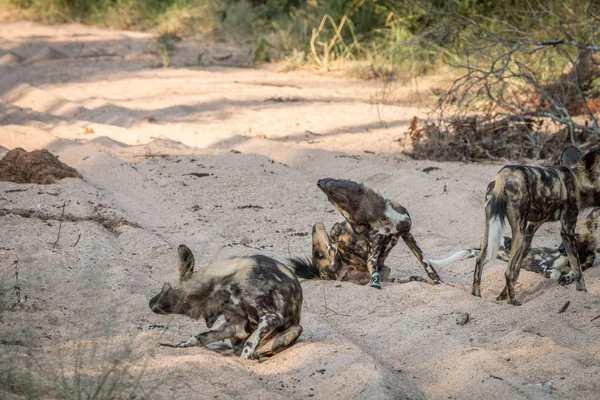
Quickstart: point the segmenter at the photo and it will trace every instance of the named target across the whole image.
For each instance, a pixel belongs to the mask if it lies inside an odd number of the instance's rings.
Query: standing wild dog
[[[600,185],[598,179],[598,172],[600,168],[600,147],[593,148],[584,155],[575,147],[570,146],[564,150],[561,156],[561,167],[506,166],[499,171],[494,181],[489,184],[486,196],[486,214],[485,229],[481,244],[481,254],[477,257],[472,288],[472,295],[480,296],[480,285],[483,266],[487,262],[496,258],[504,220],[508,219],[512,233],[512,241],[511,252],[506,272],[506,286],[497,299],[502,301],[508,297],[509,304],[519,305],[514,296],[514,287],[519,275],[521,264],[529,250],[532,239],[538,228],[545,222],[561,220],[561,235],[576,284],[577,290],[586,291],[575,243],[575,229],[579,209],[600,205]]]
[[[522,266],[524,269],[541,274],[548,278],[555,280],[562,284],[570,284],[573,280],[573,275],[569,260],[565,250],[565,245],[563,243],[556,249],[531,249],[531,260],[525,260]],[[578,220],[575,229],[575,247],[581,266],[583,272],[594,265],[598,248],[596,239],[594,233],[598,226],[598,218],[600,215],[600,206],[591,210],[585,218]],[[504,236],[498,251],[498,258],[508,263],[511,249],[511,238]]]
[[[370,275],[367,268],[368,250],[368,236],[365,232],[355,233],[347,221],[334,224],[329,235],[326,233],[325,225],[321,222],[314,225],[312,231],[312,264],[317,271],[313,276],[323,279],[346,281],[364,285],[370,282]],[[381,263],[378,267],[380,280],[399,283],[406,283],[412,281],[430,282],[420,276],[411,276],[399,278],[389,278],[392,269]],[[468,249],[457,252],[443,260],[427,260],[435,266],[451,263],[459,260],[473,257],[478,253],[477,249]]]
[[[183,314],[195,319],[203,318],[210,329],[221,315],[225,317],[225,323],[217,329],[201,333],[178,345],[165,345],[172,347],[202,346],[229,338],[236,354],[243,359],[252,359],[275,354],[294,344],[302,332],[302,328],[299,324],[302,304],[302,291],[299,281],[286,264],[266,256],[260,255],[248,257],[233,258],[209,265],[199,271],[194,272],[194,257],[190,249],[181,244],[178,249],[179,263],[179,279],[172,283],[165,283],[160,293],[153,297],[148,304],[153,312],[163,314]],[[291,264],[301,263],[297,260],[290,260]]]
[[[350,240],[361,239],[361,243],[351,243],[347,248],[347,257],[356,257],[366,264],[371,286],[377,288],[381,288],[380,268],[384,269],[386,274],[389,274],[389,268],[385,271],[384,262],[392,248],[397,244],[398,240],[402,238],[424,268],[430,279],[437,283],[442,282],[430,261],[425,259],[421,250],[410,232],[412,222],[407,210],[401,205],[383,197],[377,193],[361,184],[347,180],[325,178],[318,181],[317,185],[326,195],[335,208],[344,216],[346,225],[341,224],[338,231],[349,233]],[[342,252],[339,247],[344,241],[337,240],[338,251]],[[319,264],[318,257],[313,263]]]

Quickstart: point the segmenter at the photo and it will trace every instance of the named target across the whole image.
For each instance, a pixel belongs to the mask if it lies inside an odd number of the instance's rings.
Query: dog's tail
[[[507,199],[505,191],[505,179],[500,173],[494,182],[489,184],[486,196],[486,219],[487,223],[486,230],[487,242],[486,246],[482,242],[482,248],[485,246],[486,252],[480,256],[485,258],[485,263],[488,263],[496,259],[502,237],[502,231],[507,213]]]
[[[311,258],[307,257],[300,258],[299,256],[294,258],[286,259],[284,263],[289,269],[293,271],[295,275],[299,278],[310,279],[317,279],[321,277],[316,265],[313,262]]]
[[[465,249],[455,253],[450,256],[443,259],[436,260],[430,259],[429,260],[432,264],[437,266],[445,264],[449,264],[459,260],[471,258],[477,256],[478,251],[474,249]]]

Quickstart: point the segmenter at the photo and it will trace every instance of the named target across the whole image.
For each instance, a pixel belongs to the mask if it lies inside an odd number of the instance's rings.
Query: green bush
[[[477,38],[468,34],[477,31],[464,17],[473,17],[487,30],[505,35],[512,34],[507,26],[513,26],[536,37],[547,34],[548,27],[560,26],[561,16],[582,5],[576,0],[549,3],[541,0],[345,0],[320,1],[316,0],[0,0],[13,9],[20,10],[30,18],[51,22],[64,22],[73,21],[119,28],[150,29],[182,35],[201,34],[203,38],[235,42],[252,49],[255,61],[275,60],[292,55],[305,54],[307,59],[321,65],[327,57],[327,69],[331,66],[330,61],[367,60],[377,65],[375,70],[390,66],[401,67],[413,74],[427,73],[441,61],[450,61],[460,53],[461,48]],[[542,19],[533,18],[534,10],[549,9]]]

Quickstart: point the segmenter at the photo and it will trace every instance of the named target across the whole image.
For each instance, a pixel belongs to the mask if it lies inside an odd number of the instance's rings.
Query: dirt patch
[[[81,175],[73,168],[59,161],[58,158],[45,149],[28,152],[21,148],[17,148],[8,152],[0,162],[0,181],[9,181],[17,183],[51,184],[57,181],[68,177],[81,178]]]

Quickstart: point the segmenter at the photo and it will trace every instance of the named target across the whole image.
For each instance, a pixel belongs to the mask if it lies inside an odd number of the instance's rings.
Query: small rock
[[[431,171],[440,170],[441,170],[441,168],[434,166],[430,166],[432,167],[427,167],[422,170],[422,171],[426,173],[430,173]]]
[[[461,313],[457,318],[456,323],[461,326],[463,326],[469,322],[470,318],[470,317],[469,313],[464,312],[466,313]]]

